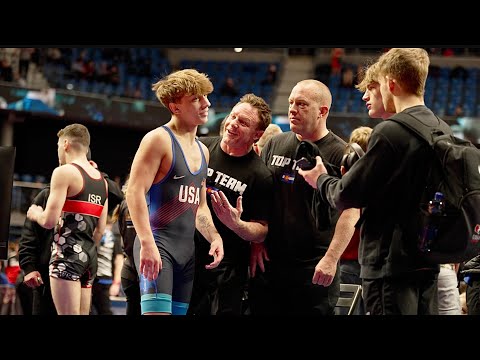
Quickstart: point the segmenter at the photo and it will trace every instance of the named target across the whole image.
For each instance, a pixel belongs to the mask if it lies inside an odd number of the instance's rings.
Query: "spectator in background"
[[[113,215],[113,221],[118,221],[119,231],[123,241],[124,260],[121,272],[121,282],[123,291],[126,297],[127,308],[126,309],[126,315],[141,315],[141,298],[139,277],[135,265],[133,253],[133,248],[136,235],[136,232],[131,219],[128,208],[126,198],[115,208]],[[122,189],[122,190],[126,195],[128,186],[128,177]]]
[[[463,281],[459,281],[459,284],[458,288],[460,296],[461,311],[461,315],[468,315],[468,311],[466,297],[466,292],[467,284],[462,280]]]
[[[109,83],[111,74],[109,70],[109,66],[107,61],[103,60],[101,62],[96,65],[96,69],[95,74],[96,72],[96,80],[100,82]]]
[[[47,61],[57,65],[62,65],[64,62],[63,55],[60,49],[58,48],[48,48],[46,53]]]
[[[262,150],[268,140],[274,136],[283,132],[281,128],[276,124],[269,124],[263,134],[258,141],[253,144],[253,147],[256,153],[260,156]]]
[[[9,281],[12,285],[16,285],[17,278],[21,276],[22,269],[21,269],[19,264],[18,249],[18,242],[8,241],[8,252],[7,261],[5,269],[5,273]]]
[[[464,263],[461,271],[464,281],[466,285],[466,303],[467,311],[468,315],[480,315],[480,255],[477,255]]]
[[[454,50],[451,48],[442,48],[442,55],[445,57],[451,57],[455,55]]]
[[[22,48],[20,49],[19,58],[19,73],[20,77],[26,80],[27,78],[29,68],[32,57],[32,55],[35,50],[34,48]]]
[[[360,265],[358,256],[358,252],[360,239],[360,232],[358,228],[355,228],[355,231],[350,241],[341,256],[340,261],[340,277],[341,283],[352,284],[362,284],[360,276]],[[368,141],[373,128],[361,126],[354,129],[351,134],[349,140],[349,144],[357,143],[365,153],[367,151]],[[350,160],[352,155],[351,154],[354,150],[348,145],[342,160],[341,172],[343,176],[359,158],[360,154],[356,153],[353,158],[355,160]],[[360,305],[355,315],[365,315],[363,300],[360,300]]]
[[[315,53],[315,48],[310,48],[312,47],[306,48],[293,48],[289,47],[288,50],[289,55],[294,56],[313,56]]]
[[[26,217],[19,244],[19,257],[20,265],[25,274],[23,281],[29,287],[33,289],[32,310],[32,315],[57,315],[51,292],[49,273],[48,267],[51,254],[51,247],[53,240],[53,229],[46,229]],[[33,204],[40,206],[45,209],[50,190],[50,186],[48,183],[45,188],[40,191],[33,200]]]
[[[109,76],[106,80],[108,84],[109,83],[113,85],[119,85],[120,83],[120,76],[118,66],[115,64],[113,64],[109,66]]]
[[[85,67],[85,63],[83,59],[79,55],[71,65],[71,71],[75,79],[79,80],[85,78],[86,71]]]
[[[261,81],[261,85],[274,85],[277,79],[277,66],[275,63],[271,63],[268,67],[266,77]]]
[[[20,87],[27,87],[27,82],[25,78],[21,77],[19,73],[15,71],[13,77],[14,75],[14,80],[13,82],[14,84],[19,86]]]
[[[221,87],[219,91],[222,96],[236,97],[239,93],[236,87],[235,86],[235,82],[233,78],[231,77],[227,77],[225,81]]]
[[[341,81],[340,86],[344,88],[353,88],[354,86],[355,79],[355,75],[353,70],[351,66],[345,66],[341,71]]]
[[[342,69],[343,63],[343,58],[345,54],[345,49],[343,48],[333,48],[331,52],[331,60],[330,64],[331,74],[334,75],[340,75]]]
[[[9,260],[0,260],[0,315],[23,315],[23,311],[21,302],[17,298],[16,284],[10,282],[8,277],[5,271],[5,267],[8,261]]]
[[[458,274],[459,264],[455,264],[441,264],[438,276],[438,305],[439,315],[462,315],[462,308],[459,290],[458,285],[459,287]]]
[[[31,289],[23,283],[24,273],[20,266],[19,261],[19,241],[10,241],[8,244],[8,258],[6,262],[5,273],[7,276],[9,282],[15,289],[15,300],[19,305],[21,309],[22,314],[27,315],[32,315],[32,299],[33,295]]]
[[[136,86],[134,90],[133,89],[132,97],[136,99],[142,99],[143,97],[141,90],[141,88],[139,84],[137,85]]]
[[[12,285],[9,280],[7,275],[6,274],[4,269],[5,267],[6,260],[0,260],[0,285],[2,285],[8,287],[12,287]],[[0,296],[0,301],[3,300]],[[3,297],[3,294],[2,295]]]
[[[9,82],[13,82],[14,78],[13,68],[12,68],[10,60],[9,61],[6,57],[0,61],[0,80],[3,81]]]
[[[110,296],[118,296],[121,284],[121,274],[123,263],[122,241],[119,235],[112,231],[112,226],[113,222],[111,217],[108,218],[105,231],[97,247],[97,258],[98,266],[97,273],[92,288],[92,305],[91,314],[100,315],[113,315],[111,304]]]
[[[458,117],[462,117],[464,116],[464,112],[462,104],[458,104],[455,109],[454,116]]]
[[[90,59],[86,61],[84,65],[84,78],[89,81],[97,80],[96,79],[97,75],[96,70],[96,65],[94,61]]]
[[[373,128],[365,126],[361,126],[354,129],[351,134],[349,139],[348,146],[346,147],[344,156],[342,160],[341,171],[343,176],[362,155],[357,153],[355,157],[351,154],[355,152],[349,144],[355,144],[359,145],[363,152],[367,152],[368,142]],[[351,259],[355,261],[355,267],[357,269],[349,274],[356,275],[355,281],[347,281],[347,277],[340,279],[346,283],[355,283],[362,284],[359,282],[360,266],[358,263],[358,254],[359,232],[356,228],[354,236],[345,250],[342,256],[342,260]],[[342,261],[340,266],[342,273],[342,264],[347,263],[347,262]],[[349,154],[355,161],[348,160]]]
[[[31,63],[35,64],[38,67],[43,66],[46,50],[45,48],[33,48],[33,51],[31,55]]]

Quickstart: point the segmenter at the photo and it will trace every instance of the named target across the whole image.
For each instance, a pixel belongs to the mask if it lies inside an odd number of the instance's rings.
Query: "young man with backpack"
[[[359,260],[361,264],[361,274],[366,313],[374,315],[423,315],[438,314],[437,285],[439,266],[428,261],[418,249],[418,208],[426,183],[430,165],[434,159],[428,143],[416,136],[406,127],[396,122],[388,120],[377,125],[372,132],[366,154],[340,179],[328,175],[321,158],[317,157],[317,166],[309,171],[299,171],[309,184],[318,190],[322,199],[338,209],[363,208]],[[377,75],[385,111],[393,113],[410,113],[420,121],[432,126],[440,126],[447,134],[453,134],[447,124],[437,118],[424,104],[424,93],[430,60],[426,51],[419,48],[393,48],[379,58]]]

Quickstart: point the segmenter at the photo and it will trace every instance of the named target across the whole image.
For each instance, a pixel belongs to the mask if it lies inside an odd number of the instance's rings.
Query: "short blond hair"
[[[361,126],[356,128],[352,131],[349,139],[349,143],[356,143],[366,152],[367,150],[368,142],[371,134],[373,130],[371,127],[363,126]]]
[[[263,134],[260,138],[257,143],[257,147],[261,150],[269,139],[274,136],[283,132],[279,125],[275,124],[269,124]]]
[[[363,70],[362,77],[363,75],[361,82],[355,85],[355,86],[359,91],[364,92],[367,90],[368,86],[372,85],[373,84],[378,84],[378,63],[372,63],[374,64],[367,65]]]
[[[170,110],[168,105],[171,103],[178,103],[183,96],[192,95],[202,96],[210,94],[214,88],[212,83],[207,74],[201,73],[194,69],[183,69],[171,73],[152,85],[152,90],[155,91],[157,97],[164,107]]]
[[[425,88],[430,63],[430,59],[427,51],[422,48],[393,48],[381,55],[378,61],[378,75],[385,76],[391,76],[397,80],[405,91],[416,96],[424,96]]]

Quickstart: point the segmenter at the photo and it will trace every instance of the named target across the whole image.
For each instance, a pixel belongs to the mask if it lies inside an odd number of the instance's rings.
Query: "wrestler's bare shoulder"
[[[161,128],[156,128],[152,130],[151,130],[147,133],[146,133],[142,139],[141,144],[144,146],[155,146],[162,143],[163,142],[168,138],[168,133],[167,135],[166,131]]]

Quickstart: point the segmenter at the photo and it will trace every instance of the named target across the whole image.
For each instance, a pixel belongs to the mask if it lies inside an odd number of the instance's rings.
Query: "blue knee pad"
[[[172,315],[186,315],[189,305],[188,303],[179,302],[173,301],[172,304]]]

